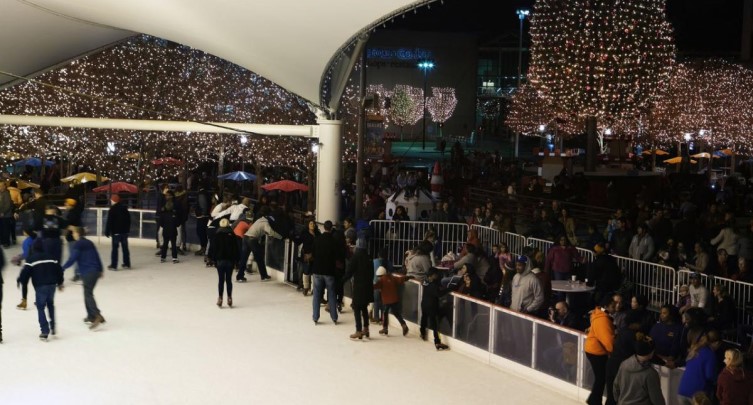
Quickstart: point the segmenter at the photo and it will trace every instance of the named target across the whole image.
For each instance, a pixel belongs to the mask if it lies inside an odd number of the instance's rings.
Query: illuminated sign
[[[367,58],[370,59],[395,60],[411,60],[430,59],[434,57],[430,50],[421,48],[369,48],[367,51]]]

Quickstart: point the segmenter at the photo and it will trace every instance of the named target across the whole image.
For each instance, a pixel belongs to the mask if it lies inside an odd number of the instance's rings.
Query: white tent
[[[428,220],[430,214],[433,207],[434,200],[428,190],[417,188],[414,192],[411,197],[407,197],[405,189],[400,190],[389,197],[386,202],[386,219],[392,219],[397,206],[403,206],[406,210],[411,220],[418,220],[416,221]]]
[[[348,56],[342,57],[341,50],[355,42],[358,37],[380,24],[417,7],[428,5],[436,0],[385,0],[366,2],[347,0],[302,1],[298,0],[213,1],[199,0],[34,0],[2,1],[0,17],[0,86],[17,79],[1,72],[22,76],[28,76],[134,34],[144,33],[196,48],[242,66],[317,105],[324,107],[321,87],[327,77],[330,65],[348,65]],[[334,70],[332,77],[335,97],[346,75]]]

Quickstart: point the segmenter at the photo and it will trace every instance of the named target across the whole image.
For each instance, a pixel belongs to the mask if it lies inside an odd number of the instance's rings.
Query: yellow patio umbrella
[[[64,183],[68,183],[71,182],[75,184],[84,183],[97,180],[97,175],[89,172],[82,172],[75,174],[59,180]],[[102,176],[99,178],[103,181],[110,179],[106,177]]]
[[[33,188],[36,189],[40,188],[40,185],[34,183],[19,179],[14,179],[17,183],[17,188],[22,190],[23,189]]]
[[[682,162],[682,157],[678,156],[678,157],[671,158],[663,161],[665,162],[663,163],[672,164],[678,164]],[[698,162],[695,160],[690,160],[690,163],[694,164]]]
[[[669,152],[660,149],[656,149],[658,150],[655,150],[655,154],[661,156],[665,155],[669,155]],[[647,151],[643,151],[642,154],[647,155],[651,155],[653,151],[649,150],[645,150]]]
[[[711,156],[711,154],[707,152],[703,152],[692,155],[691,156],[691,157],[696,158],[710,158]],[[712,156],[715,158],[720,158],[717,156]]]

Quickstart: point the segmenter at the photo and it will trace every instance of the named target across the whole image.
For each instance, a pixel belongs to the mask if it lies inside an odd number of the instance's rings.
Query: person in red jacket
[[[743,370],[743,356],[740,350],[736,349],[730,349],[725,352],[724,364],[727,365],[719,375],[717,385],[716,395],[720,405],[742,405],[753,404],[753,374],[747,373]]]
[[[390,312],[397,318],[402,327],[402,331],[404,336],[408,334],[408,327],[400,311],[400,297],[398,293],[398,286],[404,284],[406,280],[411,279],[413,276],[397,277],[392,274],[388,273],[385,267],[381,266],[377,269],[376,275],[378,279],[374,285],[374,290],[380,290],[383,307],[383,319],[382,323],[383,328],[379,332],[380,335],[388,335],[389,316]]]

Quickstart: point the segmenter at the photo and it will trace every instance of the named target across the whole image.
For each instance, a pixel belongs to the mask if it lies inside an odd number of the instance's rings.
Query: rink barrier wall
[[[521,313],[458,293],[452,293],[452,322],[442,321],[439,332],[453,349],[488,364],[506,370],[515,370],[579,400],[587,399],[593,381],[592,372],[584,352],[585,334]],[[402,249],[423,239],[423,233],[430,228],[436,230],[443,247],[462,246],[466,239],[469,225],[448,223],[376,221],[375,227],[386,232],[387,238],[379,239],[372,246],[379,246],[379,242],[392,242],[390,254],[400,259],[395,265],[402,265]],[[296,244],[291,240],[266,239],[266,261],[270,275],[275,279],[292,285],[296,268]],[[538,239],[510,233],[503,234],[493,229],[474,225],[481,239],[493,241],[489,245],[505,241],[513,254],[520,254],[524,246],[538,243],[542,249],[551,246]],[[423,288],[421,284],[412,280],[404,287],[402,303],[405,319],[417,328],[420,323]],[[157,230],[155,210],[130,210],[133,225],[139,226],[131,237],[147,244]],[[618,262],[627,273],[643,283],[636,283],[646,290],[651,279],[648,274],[656,270],[652,263],[617,257]],[[91,236],[97,236],[101,244],[108,208],[87,208],[88,213],[84,217],[84,226],[88,228]],[[683,371],[657,367],[661,377],[663,391],[668,404],[675,404],[676,390]],[[745,291],[745,298],[753,294],[753,283],[738,287],[733,280],[727,280],[731,291]],[[195,232],[187,231],[188,243],[195,243]],[[666,274],[673,269],[661,266]],[[583,253],[589,260],[593,256]],[[658,280],[668,280],[662,275]]]

